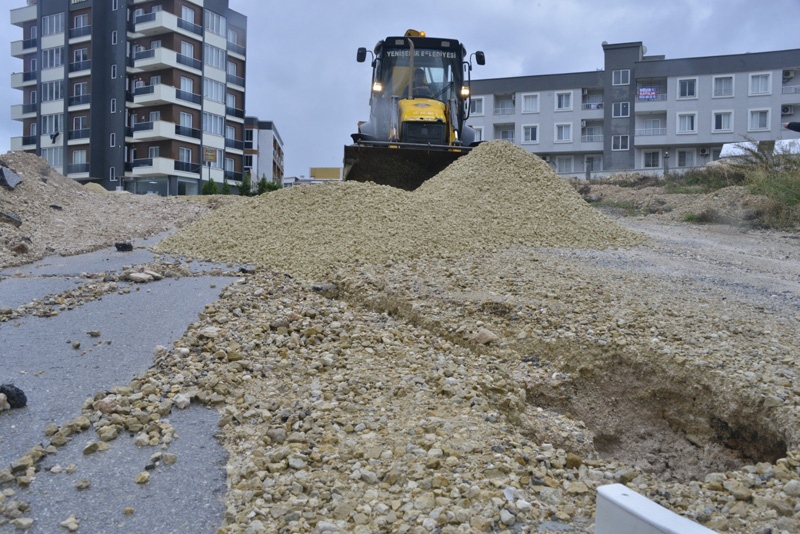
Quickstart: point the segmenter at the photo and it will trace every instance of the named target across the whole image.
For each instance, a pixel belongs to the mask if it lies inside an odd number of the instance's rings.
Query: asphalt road
[[[83,402],[96,393],[129,384],[132,378],[152,365],[155,345],[172,346],[208,303],[216,301],[222,288],[236,279],[229,277],[202,276],[167,279],[134,287],[128,294],[113,293],[50,318],[25,317],[0,324],[0,383],[13,383],[24,391],[29,402],[25,408],[0,412],[0,465],[4,466],[46,440],[43,430],[48,423],[64,424],[80,415]],[[175,465],[156,467],[146,485],[135,484],[134,479],[160,448],[136,446],[128,435],[115,439],[107,451],[86,456],[81,452],[88,441],[98,441],[93,429],[77,435],[71,442],[43,460],[39,472],[29,488],[18,489],[14,499],[29,502],[31,511],[24,515],[36,520],[29,533],[47,533],[65,531],[59,524],[72,515],[81,520],[79,533],[155,533],[214,532],[222,522],[226,453],[214,437],[218,416],[217,411],[194,405],[185,411],[174,410],[169,419],[180,438],[172,443],[168,451],[179,456]],[[149,241],[136,241],[133,252],[121,253],[112,248],[80,256],[47,258],[32,264],[0,271],[0,306],[18,306],[87,282],[80,274],[115,271],[154,259],[144,247]],[[56,464],[65,467],[73,463],[77,468],[71,473],[52,474],[48,469]],[[81,491],[74,486],[81,478],[88,478],[91,486]],[[210,270],[210,265],[192,264],[193,271]],[[0,527],[0,532],[19,532],[8,524]],[[90,337],[88,331],[100,331],[100,337]],[[126,506],[135,509],[133,514],[122,513]],[[82,344],[78,350],[72,347],[76,340]]]

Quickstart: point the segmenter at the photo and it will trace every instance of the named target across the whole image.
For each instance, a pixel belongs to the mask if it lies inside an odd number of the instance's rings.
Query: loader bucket
[[[377,146],[356,144],[345,146],[344,165],[344,180],[370,182],[412,191],[419,187],[422,183],[439,173],[457,159],[468,152],[469,148],[439,147],[429,147],[419,148],[406,145],[397,145]]]

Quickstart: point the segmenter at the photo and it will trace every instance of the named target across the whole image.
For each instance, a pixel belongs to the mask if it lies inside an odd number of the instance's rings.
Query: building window
[[[109,137],[109,146],[111,147],[115,147],[116,145],[116,135],[115,133],[111,133]]]
[[[560,124],[555,124],[555,142],[572,142],[572,127],[571,123],[564,123]]]
[[[150,82],[149,82],[151,86],[160,84],[161,82],[161,75],[154,75],[150,77]]]
[[[572,108],[572,92],[558,92],[555,94],[556,102],[556,110],[560,111],[571,110]]]
[[[713,78],[713,97],[717,98],[720,97],[729,97],[733,96],[733,76],[717,76]]]
[[[538,134],[538,125],[523,125],[522,128],[523,136],[522,143],[539,143]]]
[[[767,95],[771,93],[770,88],[770,73],[758,73],[756,74],[751,74],[749,87],[750,87],[749,95]]]
[[[48,135],[63,132],[63,113],[56,114],[42,115],[41,118],[41,135]]]
[[[87,150],[77,150],[72,153],[72,165],[79,165],[87,163]]]
[[[645,128],[644,135],[662,135],[666,134],[665,129],[662,129],[661,123],[661,119],[656,118],[654,119],[645,119],[644,124]]]
[[[44,36],[58,34],[64,32],[64,12],[59,13],[42,17],[41,23],[42,35]]]
[[[63,148],[59,147],[55,147],[53,148],[43,148],[41,152],[41,157],[46,160],[51,167],[63,167]]]
[[[117,180],[116,172],[116,168],[114,167],[110,167],[109,170],[109,181],[114,182],[118,181]]]
[[[220,103],[225,102],[225,84],[206,77],[207,78],[203,78],[203,94],[204,98]]]
[[[117,102],[116,98],[112,98],[110,101],[110,113],[116,113],[117,109]]]
[[[111,43],[112,45],[116,45],[118,42],[118,34],[117,30],[113,30],[111,34]]]
[[[83,28],[89,26],[89,22],[88,13],[77,15],[74,18],[74,28]]]
[[[618,118],[623,117],[630,117],[630,102],[612,102],[612,117]]]
[[[236,96],[235,94],[227,93],[225,103],[226,101],[226,106],[232,109],[237,109],[237,101]]]
[[[677,117],[677,124],[678,122],[677,133],[679,134],[696,133],[696,113],[679,113]]]
[[[179,147],[179,162],[190,163],[192,162],[192,149],[184,147]]]
[[[479,116],[484,114],[484,101],[483,97],[472,97],[470,100],[470,114]]]
[[[216,149],[216,155],[213,161],[207,161],[210,168],[217,169],[223,169],[223,151],[220,149]]]
[[[244,168],[247,169],[251,169],[253,165],[253,156],[251,155],[244,155],[243,158],[244,164]]]
[[[694,166],[694,151],[686,150],[679,150],[677,154],[678,167],[690,167]]]
[[[181,19],[189,22],[194,23],[195,19],[195,11],[192,9],[184,5],[181,9]]]
[[[657,168],[661,165],[659,163],[660,157],[660,151],[647,151],[643,153],[644,157],[644,168]]]
[[[203,114],[203,131],[215,135],[224,136],[224,131],[225,121],[223,116],[216,115],[205,112]]]
[[[79,63],[83,62],[88,61],[88,48],[81,48],[73,50],[73,59],[74,63]]]
[[[686,99],[697,98],[697,81],[696,77],[691,79],[678,79],[678,99]]]
[[[475,132],[475,141],[483,141],[484,139],[483,132],[483,128],[481,127],[476,127],[474,128]]]
[[[156,110],[154,111],[150,111],[149,116],[149,120],[150,122],[154,122],[160,120],[160,110]]]
[[[152,146],[148,148],[148,158],[150,159],[154,159],[159,157],[159,147],[157,146]]]
[[[117,65],[112,63],[110,72],[111,74],[111,79],[116,79],[117,77]]]
[[[112,0],[112,10],[116,11],[119,7],[119,0]]]
[[[32,90],[29,94],[29,104],[36,104],[38,101],[38,94],[36,90]]]
[[[720,111],[716,112],[713,112],[713,117],[712,132],[730,132],[733,130],[732,126],[733,118],[733,112],[729,111]]]
[[[59,100],[63,99],[63,80],[59,80],[57,81],[49,82],[41,84],[41,92],[42,102],[49,101]]]
[[[522,94],[522,113],[536,113],[540,111],[539,106],[539,94]]]
[[[630,85],[630,69],[623,69],[621,70],[612,70],[612,85]]]
[[[226,18],[222,16],[207,10],[205,13],[205,26],[206,30],[212,33],[223,37],[227,37]]]
[[[749,124],[749,131],[754,131],[769,130],[769,110],[763,109],[761,110],[750,110],[749,115],[750,119]]]
[[[226,51],[208,44],[204,44],[204,61],[206,65],[225,71],[226,66]]]
[[[629,135],[616,135],[612,137],[612,151],[625,151],[629,150]]]
[[[74,116],[73,119],[73,130],[76,131],[83,130],[87,128],[87,116]]]
[[[186,128],[192,128],[193,124],[193,116],[189,113],[184,112],[180,112],[180,126]]]
[[[558,156],[556,159],[556,171],[560,173],[569,173],[573,172],[573,156]]]
[[[194,58],[194,46],[192,43],[185,41],[181,41],[181,55],[191,58]]]
[[[509,142],[513,143],[514,141],[514,129],[512,128],[506,128],[499,131],[500,136],[500,140],[508,141]]]
[[[54,48],[46,49],[42,50],[42,69],[55,68],[63,65],[63,47],[56,47]],[[30,69],[35,71],[35,68]]]

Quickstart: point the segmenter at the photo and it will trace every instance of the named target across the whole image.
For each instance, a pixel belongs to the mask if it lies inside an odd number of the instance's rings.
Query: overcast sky
[[[473,78],[491,78],[587,71],[603,68],[602,42],[615,43],[642,41],[650,55],[664,55],[669,59],[735,54],[800,48],[800,0],[443,0],[404,0],[396,2],[365,0],[230,0],[230,7],[248,17],[246,114],[274,122],[284,142],[286,176],[308,175],[309,167],[342,166],[343,146],[349,143],[359,120],[367,120],[371,70],[367,63],[360,64],[355,61],[357,47],[372,49],[378,40],[413,28],[426,31],[429,36],[459,39],[470,53],[480,49],[486,53],[486,65],[473,69]],[[10,105],[22,103],[22,91],[10,89],[10,73],[22,71],[21,60],[9,56],[10,41],[22,39],[21,30],[9,24],[9,9],[24,6],[26,0],[4,0],[0,12],[0,24],[8,41],[0,60],[6,79],[0,86],[0,154],[8,150],[11,136],[22,136],[21,122],[10,121]]]

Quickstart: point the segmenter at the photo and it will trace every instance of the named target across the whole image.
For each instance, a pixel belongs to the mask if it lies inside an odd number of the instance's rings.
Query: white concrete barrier
[[[610,484],[598,488],[597,495],[595,534],[715,534],[715,532],[673,512],[661,506],[621,484]]]

